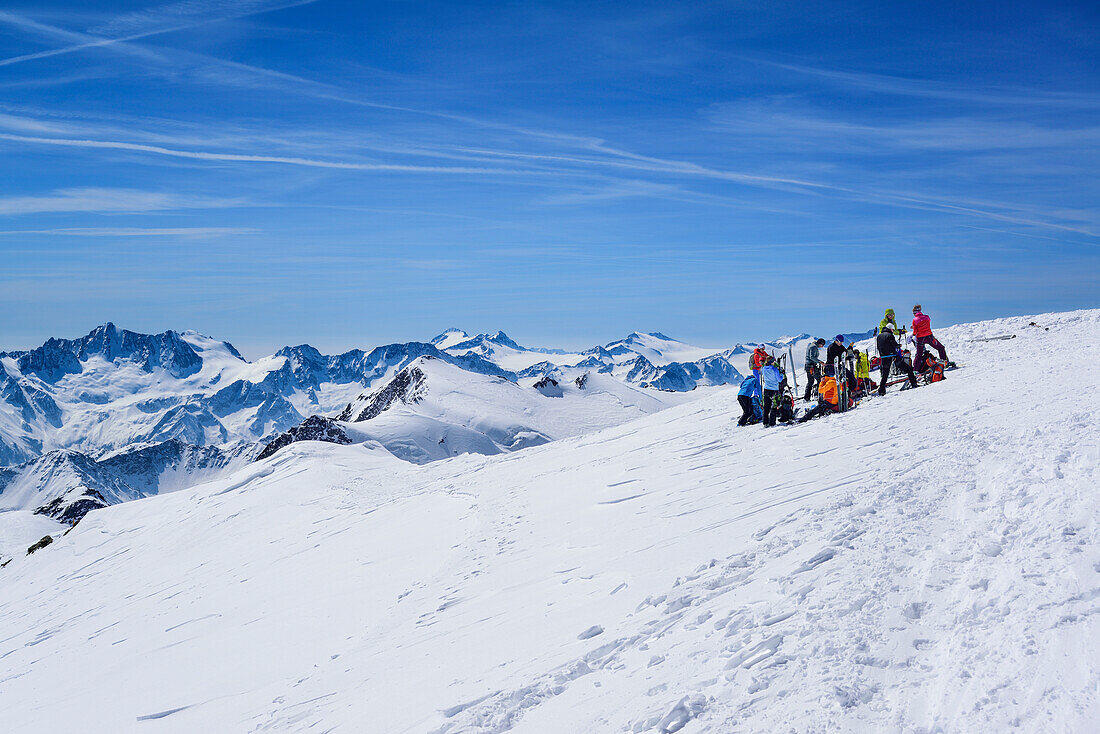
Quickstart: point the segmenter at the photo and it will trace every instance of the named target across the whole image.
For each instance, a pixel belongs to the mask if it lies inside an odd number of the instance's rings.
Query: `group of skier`
[[[856,396],[867,395],[877,385],[870,379],[871,359],[867,352],[856,350],[853,344],[845,345],[844,335],[838,334],[826,350],[825,360],[821,360],[821,350],[826,344],[826,339],[818,338],[807,349],[804,368],[807,382],[804,401],[810,403],[816,392],[817,404],[797,420],[802,422],[847,408]],[[884,396],[892,370],[904,374],[907,380],[903,390],[919,386],[914,364],[920,372],[931,370],[933,380],[942,379],[942,371],[949,363],[944,346],[932,334],[930,320],[919,304],[913,307],[912,340],[917,350],[911,364],[901,343],[906,337],[906,328],[897,324],[894,309],[887,309],[876,331],[879,377],[876,394]],[[792,421],[795,416],[792,398],[786,396],[786,377],[777,360],[762,346],[758,346],[750,357],[751,374],[742,381],[738,394],[738,400],[743,412],[737,424],[742,426],[760,421],[766,426],[774,426],[777,421]],[[928,349],[934,349],[940,357],[939,363],[925,354]]]

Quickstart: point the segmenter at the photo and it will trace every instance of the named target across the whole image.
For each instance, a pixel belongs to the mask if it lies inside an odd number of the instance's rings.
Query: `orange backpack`
[[[931,382],[938,382],[944,380],[944,363],[930,356],[926,356],[926,364],[931,376]]]

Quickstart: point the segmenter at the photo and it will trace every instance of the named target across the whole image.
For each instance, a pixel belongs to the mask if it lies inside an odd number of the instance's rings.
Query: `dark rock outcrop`
[[[320,441],[346,445],[352,443],[351,439],[340,425],[333,419],[317,415],[308,418],[299,425],[286,431],[279,435],[265,446],[258,456],[257,460],[267,458],[286,446],[299,441]]]
[[[357,422],[368,420],[376,417],[396,403],[413,404],[421,400],[426,379],[425,373],[413,364],[399,371],[388,384],[371,394],[362,396],[354,403],[349,404],[339,416],[338,420]]]

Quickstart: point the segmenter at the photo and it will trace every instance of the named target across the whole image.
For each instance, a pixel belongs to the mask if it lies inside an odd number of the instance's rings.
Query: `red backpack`
[[[926,368],[929,372],[930,376],[930,382],[934,383],[944,380],[944,364],[930,355],[926,357]]]

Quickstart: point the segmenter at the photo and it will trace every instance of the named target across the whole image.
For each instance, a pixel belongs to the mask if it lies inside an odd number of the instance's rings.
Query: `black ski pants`
[[[742,409],[743,413],[738,422],[738,426],[743,426],[753,422],[755,413],[753,403],[752,396],[740,395],[738,397],[738,401]]]
[[[887,383],[889,378],[891,365],[896,364],[898,369],[906,372],[912,387],[917,387],[917,381],[916,376],[910,364],[899,356],[895,355],[880,356],[880,379],[878,391],[878,395],[885,395]]]
[[[763,422],[765,426],[775,426],[778,410],[774,406],[774,399],[779,394],[779,390],[772,390],[764,389],[762,402],[763,406]]]
[[[798,422],[801,423],[808,421],[822,415],[837,412],[837,407],[821,399],[818,404],[801,417]]]
[[[807,381],[807,386],[804,398],[808,402],[815,393],[819,381],[821,376],[820,367],[818,363],[804,365]]]

